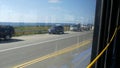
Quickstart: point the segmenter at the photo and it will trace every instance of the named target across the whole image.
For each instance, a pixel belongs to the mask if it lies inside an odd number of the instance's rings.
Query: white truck
[[[94,27],[90,24],[85,25],[78,23],[74,24],[70,26],[70,31],[85,31],[92,30],[92,27]]]
[[[79,23],[77,23],[70,26],[70,31],[82,31],[81,28],[81,24]]]

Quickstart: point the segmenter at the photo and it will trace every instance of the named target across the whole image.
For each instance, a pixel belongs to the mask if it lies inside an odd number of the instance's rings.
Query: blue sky
[[[49,23],[47,22],[56,23],[72,23],[76,22],[87,23],[92,23],[94,20],[95,10],[95,6],[96,0],[0,0],[0,22],[42,22]]]

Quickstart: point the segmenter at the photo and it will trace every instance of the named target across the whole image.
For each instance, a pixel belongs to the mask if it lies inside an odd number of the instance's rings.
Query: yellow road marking
[[[59,55],[69,52],[81,47],[82,46],[86,45],[92,42],[90,41],[92,40],[88,40],[84,41],[78,44],[74,45],[71,46],[57,51],[55,52],[41,57],[27,62],[13,67],[14,68],[24,68],[30,65],[34,64],[38,62],[40,62],[47,59],[58,56]]]
[[[118,27],[116,27],[114,32],[110,40],[110,42],[108,42],[104,49],[94,58],[96,59],[91,60],[93,61],[89,63],[91,64],[88,64],[87,68],[92,68],[93,64],[95,64],[95,63],[103,54],[108,48],[113,40],[115,36],[116,35],[118,30],[119,30],[120,26]]]

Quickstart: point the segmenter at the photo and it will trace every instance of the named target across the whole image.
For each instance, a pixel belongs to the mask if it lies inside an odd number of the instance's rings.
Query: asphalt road
[[[79,43],[85,40],[92,39],[92,31],[87,31],[85,32],[66,32],[65,34],[59,35],[51,35],[47,34],[35,35],[25,36],[15,37],[12,39],[8,41],[0,41],[0,68],[13,68],[13,67],[27,62],[44,56],[55,52],[71,46]],[[70,51],[53,57],[48,58],[42,61],[32,64],[26,67],[29,68],[81,68],[79,67],[84,68],[89,62],[90,55],[91,43],[85,45]],[[83,65],[83,61],[86,63],[84,64]],[[82,66],[79,65],[82,64]],[[83,60],[80,59],[85,59]],[[84,58],[81,58],[82,57]]]

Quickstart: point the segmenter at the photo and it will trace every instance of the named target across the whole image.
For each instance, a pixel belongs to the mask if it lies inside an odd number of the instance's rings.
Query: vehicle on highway
[[[60,25],[56,26],[52,26],[49,30],[48,28],[48,33],[51,34],[64,34],[64,27]]]
[[[77,23],[70,26],[70,31],[81,31],[81,24],[79,23]]]
[[[12,35],[13,37],[14,31],[14,27],[10,26],[6,26],[0,25],[0,39],[3,38],[4,40],[8,40],[11,39]]]
[[[93,25],[91,24],[84,25],[79,23],[77,23],[70,26],[70,31],[86,31],[93,30]]]

